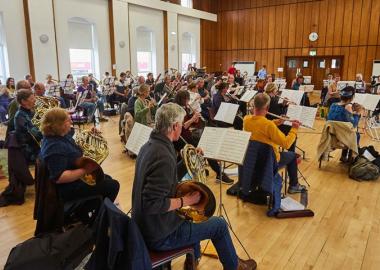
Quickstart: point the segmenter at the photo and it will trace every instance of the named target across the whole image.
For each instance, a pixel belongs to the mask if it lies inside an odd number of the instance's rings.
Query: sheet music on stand
[[[283,91],[282,89],[281,96],[282,98],[286,98],[292,102],[293,102],[299,105],[300,104],[304,94],[304,91],[300,90],[292,90],[284,89]],[[279,103],[282,103],[283,101],[283,99],[279,99]]]
[[[354,97],[353,103],[357,103],[363,106],[366,110],[373,111],[375,110],[380,100],[380,95],[364,94],[360,93],[356,93]]]
[[[340,91],[341,90],[347,86],[350,86],[355,87],[355,81],[338,81],[337,83],[337,87]]]
[[[306,92],[304,93],[309,93],[314,91],[314,85],[301,85],[299,88],[299,90]]]
[[[104,86],[103,90],[103,94],[109,96],[107,95],[111,95],[114,92],[115,88],[115,77],[108,77],[103,79],[103,86]]]
[[[239,105],[237,104],[228,103],[222,102],[219,108],[217,113],[214,118],[215,120],[220,121],[231,124],[233,124],[235,117],[239,108]]]
[[[132,130],[127,142],[125,146],[126,149],[132,152],[137,155],[138,155],[141,148],[149,139],[151,133],[153,129],[150,127],[143,125],[139,123],[135,122]]]
[[[234,163],[235,164],[243,164],[249,141],[251,134],[250,132],[242,131],[228,128],[206,127],[203,132],[200,140],[198,144],[198,147],[202,148],[205,157],[211,159]]]
[[[244,94],[240,99],[240,101],[245,102],[247,103],[251,101],[257,93],[259,91],[251,90],[247,90]]]
[[[287,113],[287,117],[292,120],[296,120],[300,121],[303,125],[308,127],[313,128],[317,111],[317,108],[290,104],[288,107]],[[291,122],[287,121],[283,124],[291,126]]]
[[[75,89],[75,85],[73,80],[71,79],[67,79],[65,80],[60,82],[60,86],[62,87],[64,94],[73,94],[73,93]]]
[[[59,97],[60,97],[60,88],[61,88],[60,84],[56,84],[58,85],[50,85],[46,92],[46,96]]]

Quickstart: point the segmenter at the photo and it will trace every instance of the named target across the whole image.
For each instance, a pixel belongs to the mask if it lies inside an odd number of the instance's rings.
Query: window
[[[181,0],[181,6],[188,7],[186,8],[191,8],[193,7],[193,3],[192,0]]]
[[[340,68],[341,62],[341,60],[339,59],[332,59],[331,62],[331,68],[335,69],[336,68]]]
[[[296,60],[294,59],[289,59],[288,62],[288,67],[291,68],[296,68]]]
[[[75,17],[68,20],[69,40],[69,44],[70,68],[75,80],[90,73],[94,73],[95,77],[99,77],[99,73],[97,57],[97,45],[95,33],[95,28],[93,24],[82,18]]]
[[[192,35],[191,33],[186,32],[182,34],[181,53],[181,72],[186,74],[188,66],[190,64],[196,63],[196,47],[195,40]]]
[[[139,76],[147,76],[149,72],[155,73],[155,64],[154,66],[155,59],[155,55],[153,33],[151,30],[142,26],[137,28],[137,72]]]
[[[0,12],[0,78],[1,84],[5,84],[6,83],[6,79],[8,74],[7,69],[7,64],[6,49],[5,38],[5,34],[3,26],[2,18],[2,14]]]
[[[318,68],[324,68],[322,69],[326,68],[326,60],[324,59],[319,59],[318,62]]]
[[[303,68],[308,68],[309,66],[309,61],[307,60],[303,60]]]

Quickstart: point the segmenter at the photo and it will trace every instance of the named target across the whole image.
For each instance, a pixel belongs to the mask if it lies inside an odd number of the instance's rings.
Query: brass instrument
[[[78,159],[76,162],[77,167],[81,168],[85,167],[87,163],[91,162],[95,163],[96,170],[83,176],[81,179],[83,181],[89,185],[94,185],[100,181],[104,180],[104,174],[100,165],[107,157],[109,154],[108,144],[107,142],[100,132],[95,129],[89,130],[80,130],[75,133],[75,142],[83,151],[83,157]]]
[[[182,182],[177,185],[176,192],[176,197],[182,197],[190,193],[197,191],[201,193],[201,198],[199,202],[195,205],[183,207],[177,210],[178,213],[182,218],[190,220],[193,222],[197,223],[205,221],[214,214],[216,206],[216,202],[215,197],[211,190],[206,186],[207,177],[205,169],[206,162],[203,156],[197,152],[195,147],[187,143],[184,148],[180,151],[188,171],[193,180],[187,181]]]
[[[40,128],[42,119],[44,115],[48,110],[52,108],[59,107],[59,101],[58,99],[54,97],[42,96],[35,96],[36,100],[34,110],[34,115],[31,121],[39,130]]]

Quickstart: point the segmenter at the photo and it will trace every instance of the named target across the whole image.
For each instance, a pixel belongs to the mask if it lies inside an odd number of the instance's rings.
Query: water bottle
[[[308,202],[308,192],[307,190],[303,190],[301,193],[300,198],[300,202],[303,206],[304,205],[305,208],[307,208]]]

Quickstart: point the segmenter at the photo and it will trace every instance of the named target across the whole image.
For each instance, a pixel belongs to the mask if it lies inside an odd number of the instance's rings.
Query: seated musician
[[[156,102],[152,99],[148,100],[147,98],[149,97],[150,89],[148,85],[144,84],[139,87],[139,88],[137,92],[137,97],[138,97],[134,105],[134,114],[135,122],[137,122],[144,125],[151,126],[154,122],[153,114],[154,116],[156,109]]]
[[[116,88],[112,95],[108,96],[108,100],[107,100],[110,104],[112,108],[113,108],[116,103],[120,103],[127,102],[127,96],[129,88],[126,80],[126,73],[122,72],[120,74],[120,79],[115,82],[115,86]]]
[[[302,74],[298,74],[296,79],[292,81],[292,89],[295,90],[299,90],[300,86],[303,85],[304,85],[304,78]],[[310,106],[310,103],[309,98],[307,93],[304,93],[304,94],[301,101],[301,105],[304,106]]]
[[[241,74],[241,71],[240,70],[236,70],[235,79],[235,83],[238,85],[243,86],[244,84],[244,79]]]
[[[7,87],[4,87],[0,86],[0,122],[3,123],[7,121],[7,116],[8,108],[10,101],[10,92],[9,92]]]
[[[356,92],[359,93],[366,93],[366,84],[364,80],[363,79],[363,75],[361,73],[357,73],[359,74],[356,74],[355,87]]]
[[[58,194],[63,202],[84,198],[88,196],[93,196],[100,195],[114,201],[117,196],[119,189],[119,183],[111,178],[110,176],[106,175],[103,181],[98,181],[96,185],[89,185],[79,179],[87,173],[90,173],[97,168],[93,164],[89,164],[82,168],[77,168],[74,161],[83,156],[83,150],[77,145],[72,137],[73,135],[71,128],[72,123],[69,115],[64,109],[58,108],[54,108],[46,112],[43,118],[41,128],[44,138],[42,142],[40,157],[45,163],[49,173],[49,180],[54,181],[57,185]]]
[[[149,140],[141,149],[137,158],[135,169],[135,175],[132,194],[132,219],[136,222],[149,249],[161,251],[170,250],[190,245],[194,246],[196,261],[200,259],[200,241],[211,238],[224,269],[233,270],[256,269],[256,263],[253,259],[245,261],[238,258],[229,233],[227,224],[223,218],[213,216],[205,222],[199,224],[184,220],[177,215],[176,210],[184,206],[196,205],[200,199],[200,192],[194,192],[179,198],[175,198],[176,188],[178,181],[177,177],[176,156],[173,141],[178,141],[182,130],[183,121],[186,113],[178,104],[169,103],[161,106],[157,111],[154,129]],[[187,259],[185,263],[187,268],[192,262]]]
[[[241,96],[242,95],[238,93],[238,86],[241,86],[235,82],[235,77],[229,73],[227,81],[228,85],[228,93],[231,98],[231,102],[236,103],[234,104],[239,104],[239,110],[242,112],[243,116],[247,114],[247,106],[246,102],[240,101],[239,99]]]
[[[213,96],[212,103],[212,108],[215,114],[216,115],[222,102],[231,102],[231,99],[226,95],[228,90],[228,84],[223,82],[217,86],[218,92]],[[234,128],[238,130],[242,130],[243,126],[243,122],[241,118],[237,116],[235,116],[234,122],[233,124]],[[229,127],[230,125],[226,123],[218,121],[218,126],[223,127]]]
[[[99,120],[102,121],[108,121],[108,119],[104,117],[103,118],[104,104],[96,95],[96,92],[92,90],[92,86],[89,83],[89,79],[87,76],[83,76],[82,79],[82,85],[79,86],[77,90],[77,99],[79,99],[79,106],[85,109],[89,118],[89,122],[93,121],[92,117],[94,117],[95,111],[98,106],[99,112]]]
[[[211,108],[212,104],[210,95],[208,90],[206,89],[205,84],[205,80],[202,78],[198,78],[196,81],[197,90],[199,94],[202,98],[202,101],[200,105],[201,107],[201,113],[204,119],[209,119],[208,107],[209,108]]]
[[[337,83],[340,81],[340,77],[339,75],[335,75],[334,80],[329,84],[328,89],[327,96],[326,94],[325,104],[329,107],[334,103],[339,102],[340,100],[340,91],[339,91]]]
[[[288,192],[292,194],[295,193],[299,193],[305,190],[306,188],[298,183],[298,172],[296,154],[293,152],[280,152],[279,147],[287,149],[293,144],[296,138],[298,128],[301,124],[297,120],[292,121],[292,127],[287,136],[277,127],[283,123],[283,120],[277,120],[271,121],[266,118],[266,114],[268,113],[270,102],[270,97],[264,93],[258,93],[254,99],[254,115],[247,115],[244,119],[244,130],[250,132],[251,132],[251,140],[258,141],[272,146],[278,163],[279,167],[287,166],[290,182]]]
[[[201,96],[198,91],[197,85],[194,83],[192,83],[187,86],[187,88],[189,93],[189,97],[192,96],[192,101],[190,105],[197,113],[201,113],[202,111],[201,105],[204,103],[204,99]]]
[[[342,89],[340,96],[341,96],[341,102],[333,103],[330,108],[327,118],[327,120],[334,121],[351,122],[355,128],[357,127],[360,119],[362,107],[358,104],[352,103],[355,93],[355,88],[351,86],[348,86]],[[340,161],[344,163],[352,161],[352,151],[347,149],[343,149]],[[360,135],[357,131],[357,142],[359,146]]]
[[[62,96],[61,98],[61,89],[59,86],[58,82],[52,79],[52,75],[48,74],[46,78],[45,88],[46,92],[46,96],[54,97],[58,99],[60,103],[60,106],[64,108],[66,107],[66,104],[63,98]],[[37,82],[36,83],[37,85]]]
[[[288,101],[284,99],[283,102],[279,102],[280,100],[279,96],[278,95],[278,88],[276,84],[274,83],[267,83],[265,87],[265,93],[269,95],[270,99],[269,112],[276,115],[283,116],[281,115],[286,115],[287,108],[289,104],[289,102]],[[291,129],[291,126],[285,125],[282,124],[277,127],[286,135],[288,135]],[[296,139],[294,142],[288,150],[291,151],[295,152],[296,143]],[[266,117],[267,119],[272,120],[276,119],[275,117],[268,114]]]
[[[196,146],[198,145],[205,124],[200,117],[200,113],[197,111],[192,109],[189,104],[190,100],[190,95],[188,91],[184,90],[179,90],[174,98],[174,102],[179,105],[184,109],[186,113],[183,124],[182,129],[181,135],[183,139],[177,141],[174,144],[177,151],[178,152],[184,147],[186,143]],[[216,174],[216,182],[220,181],[220,167],[217,161],[209,159],[208,158],[208,162],[210,166]],[[230,178],[224,173],[222,175],[222,183],[229,185],[233,184],[234,181]]]
[[[265,79],[258,79],[255,87],[255,90],[259,92],[259,93],[263,93],[265,89],[266,82]]]
[[[150,72],[150,73],[147,74],[147,78],[145,83],[150,86],[152,86],[155,82],[153,75],[154,74]]]
[[[20,148],[21,153],[18,155],[18,151],[14,152],[12,158],[8,160],[9,174],[9,184],[1,194],[0,197],[0,207],[6,206],[10,204],[22,204],[24,201],[24,195],[27,185],[33,184],[33,178],[28,169],[28,165],[34,163],[40,151],[39,143],[42,139],[42,135],[38,128],[31,121],[34,115],[33,111],[35,104],[35,97],[31,89],[18,89],[16,99],[19,106],[13,120],[14,132],[17,143],[15,146],[11,139],[8,146],[11,148]]]
[[[210,92],[211,98],[211,102],[213,97],[217,92],[218,90],[217,91],[217,86],[223,82],[222,76],[221,78],[220,76],[215,79],[215,83],[212,86]]]
[[[25,80],[29,82],[30,86],[33,87],[35,83],[33,79],[33,76],[30,74],[26,74],[25,76]]]
[[[330,72],[327,76],[327,85],[324,84],[322,89],[321,92],[321,104],[324,104],[325,99],[328,92],[328,87],[333,80],[333,76]]]
[[[269,74],[268,74],[266,78],[266,83],[269,84],[267,83],[271,83],[275,80],[273,80],[273,76]]]
[[[167,95],[171,94],[172,90],[171,85],[171,79],[169,75],[165,75],[163,82],[157,83],[155,87],[154,92],[155,98],[157,102],[161,99],[164,94],[168,94]]]
[[[68,74],[66,77],[66,80],[64,81],[63,92],[63,97],[65,101],[66,105],[67,109],[68,108],[74,104],[76,103],[76,96],[74,93],[75,88],[76,90],[76,86],[72,74]]]
[[[6,81],[6,84],[5,85],[9,93],[9,95],[11,99],[15,98],[16,95],[15,90],[15,81],[13,77],[8,77]]]

